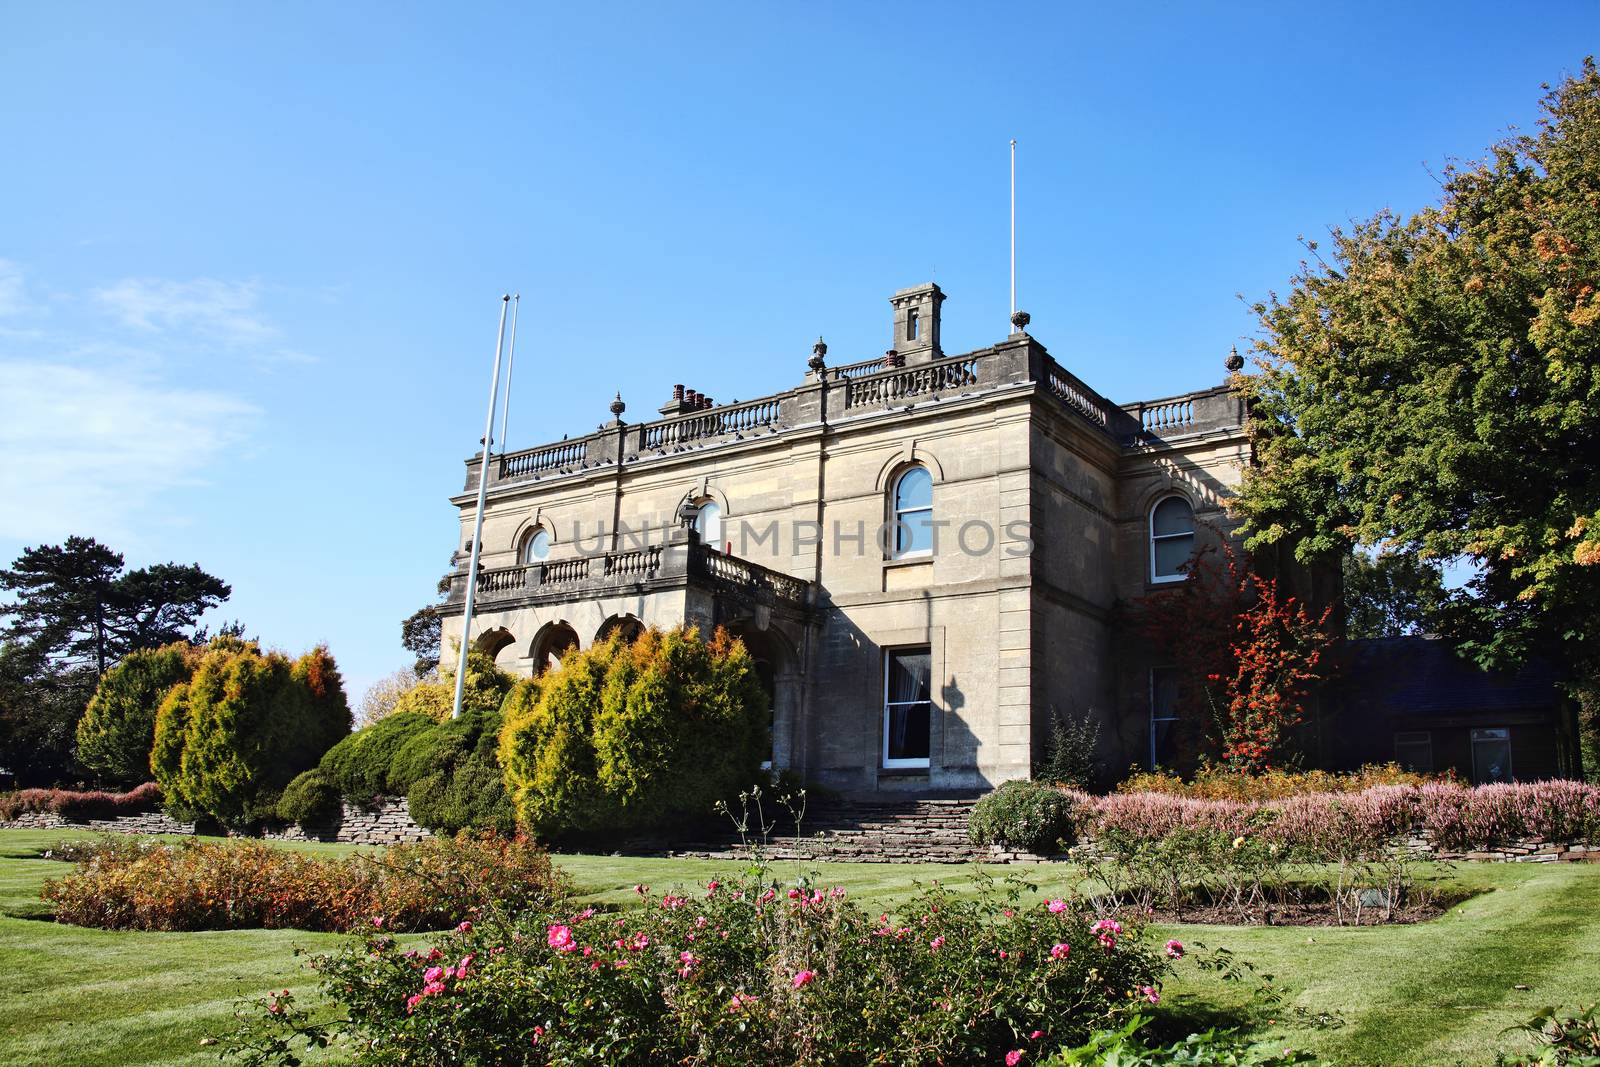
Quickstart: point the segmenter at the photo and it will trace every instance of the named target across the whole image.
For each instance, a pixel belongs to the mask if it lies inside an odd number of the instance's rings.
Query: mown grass
[[[1158,933],[1226,948],[1274,977],[1285,1001],[1266,1008],[1241,985],[1229,984],[1186,963],[1161,1008],[1168,1027],[1190,1023],[1241,1025],[1262,1038],[1311,1050],[1335,1063],[1428,1065],[1487,1064],[1517,1040],[1500,1033],[1545,1005],[1578,1005],[1600,997],[1600,865],[1464,865],[1443,875],[1449,883],[1479,894],[1431,923],[1389,928],[1163,927]],[[68,868],[39,854],[63,836],[57,831],[0,831],[0,968],[9,977],[0,987],[0,1063],[11,1065],[215,1064],[217,1050],[200,1042],[229,1028],[234,1000],[288,987],[304,1002],[315,998],[315,986],[292,950],[325,951],[338,937],[286,931],[155,934],[85,930],[50,923],[37,895],[43,882]],[[627,906],[639,882],[661,889],[695,884],[739,870],[737,862],[566,855],[557,858],[587,900]],[[983,876],[972,866],[778,863],[781,878],[812,871],[869,906],[890,909],[929,880],[967,891]],[[1070,867],[1048,865],[1036,868],[990,868],[996,876],[1019,873],[1056,892],[1077,876]],[[1317,1029],[1306,1018],[1329,1013],[1339,1025]],[[294,846],[320,852],[347,853],[348,845]]]

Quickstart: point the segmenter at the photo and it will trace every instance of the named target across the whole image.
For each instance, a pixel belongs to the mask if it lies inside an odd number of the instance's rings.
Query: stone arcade
[[[1242,399],[1227,386],[1123,405],[1111,403],[1050,356],[1017,313],[1014,332],[994,346],[952,356],[939,347],[942,291],[930,283],[893,294],[893,348],[879,358],[830,367],[820,339],[798,386],[756,400],[725,405],[678,385],[657,419],[630,424],[619,396],[610,423],[585,436],[492,457],[472,641],[508,669],[531,675],[618,628],[723,625],[745,639],[773,702],[773,764],[845,793],[963,793],[1027,775],[1042,753],[1053,715],[1099,715],[1111,767],[1162,756],[1162,671],[1113,629],[1113,606],[1175,580],[1192,551],[1226,524],[1222,506],[1249,461]],[[474,457],[456,504],[463,523],[444,620],[445,645],[459,639],[479,461]]]

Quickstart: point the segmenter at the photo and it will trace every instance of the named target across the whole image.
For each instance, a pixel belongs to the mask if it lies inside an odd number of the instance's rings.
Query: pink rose
[[[799,971],[794,977],[792,981],[792,985],[794,989],[799,989],[811,983],[815,977],[815,972],[808,969]]]
[[[456,928],[457,933],[469,933],[473,928],[472,923],[469,921],[462,921]]]
[[[1006,1052],[1005,1060],[1006,1067],[1016,1067],[1020,1062],[1024,1055],[1023,1050],[1017,1049]]]
[[[1165,952],[1168,957],[1174,959],[1181,958],[1185,953],[1185,948],[1182,942],[1175,939],[1167,941],[1165,945]]]
[[[1046,905],[1049,912],[1053,914],[1058,914],[1067,910],[1067,903],[1062,899],[1054,899],[1047,901]]]
[[[1066,943],[1056,943],[1050,951],[1051,957],[1057,959],[1064,959],[1070,954],[1070,945]]]
[[[941,935],[934,938],[930,943],[930,950],[937,951],[945,944],[945,937]]]

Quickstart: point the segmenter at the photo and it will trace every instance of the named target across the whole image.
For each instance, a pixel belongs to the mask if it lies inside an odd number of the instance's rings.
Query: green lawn
[[[1275,976],[1286,997],[1284,1009],[1253,1016],[1245,993],[1185,965],[1163,1008],[1184,1017],[1241,1021],[1268,1039],[1312,1050],[1339,1064],[1486,1064],[1507,1040],[1498,1033],[1546,1004],[1573,1005],[1600,997],[1600,865],[1462,865],[1448,877],[1482,893],[1427,925],[1369,929],[1174,927],[1159,933],[1228,948]],[[68,869],[38,854],[63,836],[57,831],[0,831],[0,1031],[0,1062],[9,1066],[216,1063],[215,1050],[199,1043],[229,1026],[234,999],[288,986],[308,1000],[315,988],[291,954],[295,947],[319,951],[336,942],[336,936],[282,931],[152,934],[85,930],[49,923],[37,895],[43,881]],[[659,889],[700,882],[738,867],[733,862],[597,856],[558,856],[588,899],[626,904],[640,881]],[[912,891],[917,880],[967,887],[975,879],[972,867],[938,865],[822,864],[816,869],[828,883],[844,885],[855,899],[889,908]],[[1320,1030],[1295,1021],[1293,1007],[1338,1014],[1344,1025]],[[1022,868],[1022,872],[1053,889],[1074,876],[1069,867]],[[312,846],[313,851],[349,851],[345,846]]]

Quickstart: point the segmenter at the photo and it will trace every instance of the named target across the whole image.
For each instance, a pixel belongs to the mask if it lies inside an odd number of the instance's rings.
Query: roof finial
[[[618,391],[614,399],[609,406],[610,411],[618,421],[626,410],[626,406],[620,395],[620,391]]]
[[[1031,315],[1027,312],[1023,310],[1015,310],[1011,316],[1011,322],[1016,333],[1025,333],[1027,327],[1031,322]]]
[[[1231,373],[1237,373],[1242,370],[1245,364],[1245,360],[1237,351],[1237,345],[1231,347],[1229,356],[1225,358],[1224,364],[1227,370]]]
[[[825,356],[827,352],[827,346],[820,334],[812,349],[812,355],[807,364],[811,370],[819,374],[825,369]]]

